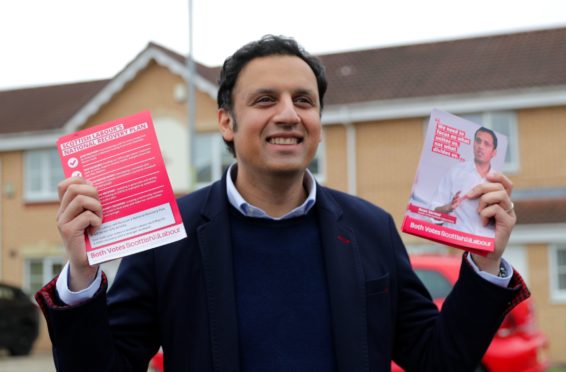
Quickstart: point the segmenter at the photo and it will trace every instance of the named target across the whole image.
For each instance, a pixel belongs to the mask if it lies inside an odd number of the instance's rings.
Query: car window
[[[415,271],[417,275],[425,285],[431,295],[433,299],[444,298],[451,292],[452,286],[450,283],[443,275],[436,271],[424,269],[416,269]]]

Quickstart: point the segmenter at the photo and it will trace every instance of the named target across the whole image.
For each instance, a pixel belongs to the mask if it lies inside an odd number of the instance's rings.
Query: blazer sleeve
[[[395,252],[398,284],[398,306],[393,353],[393,359],[407,371],[474,371],[498,329],[505,315],[517,304],[529,296],[530,294],[519,274],[515,273],[508,288],[500,287],[485,280],[478,275],[463,256],[459,277],[452,291],[446,299],[440,313],[432,302],[430,296],[412,269],[406,251],[392,221],[390,229]]]
[[[57,371],[146,371],[150,358],[156,353],[160,343],[156,323],[156,303],[151,262],[151,251],[128,257],[122,260],[115,283],[107,296],[107,282],[105,274],[101,286],[94,297],[76,306],[66,306],[59,299],[55,288],[56,278],[41,289],[35,297],[47,321],[48,331],[52,342],[54,360]]]

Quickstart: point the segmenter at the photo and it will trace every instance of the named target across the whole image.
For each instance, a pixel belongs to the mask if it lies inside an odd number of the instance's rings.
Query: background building
[[[327,69],[329,88],[323,115],[324,140],[312,168],[321,183],[366,198],[391,212],[399,227],[409,197],[420,153],[428,116],[432,108],[438,108],[483,124],[509,136],[506,171],[515,184],[513,196],[519,220],[506,255],[524,276],[532,290],[539,324],[550,339],[550,355],[553,362],[566,362],[566,168],[566,28],[546,30],[333,54],[320,56]],[[151,43],[112,79],[0,92],[0,280],[22,286],[31,293],[58,273],[65,259],[55,223],[57,193],[56,184],[63,178],[54,142],[61,135],[147,109],[151,111],[174,190],[180,194],[189,192],[185,58],[174,52]],[[198,186],[217,180],[231,160],[216,129],[216,98],[218,68],[210,68],[197,64],[196,88],[196,171]],[[402,233],[403,238],[411,251],[443,251],[447,249]],[[49,344],[45,328],[36,348],[48,348]],[[116,268],[115,262],[107,268],[111,274]]]

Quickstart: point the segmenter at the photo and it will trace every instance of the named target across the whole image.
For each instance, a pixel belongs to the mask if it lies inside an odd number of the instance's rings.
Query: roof
[[[547,198],[545,199],[539,199],[521,200],[515,201],[515,209],[517,217],[517,225],[541,224],[566,223],[566,198]]]
[[[561,28],[466,39],[328,54],[319,57],[326,67],[329,84],[326,100],[326,106],[405,98],[429,97],[533,88],[540,88],[566,85],[566,28]],[[5,134],[61,129],[83,106],[100,93],[110,98],[120,86],[106,89],[107,84],[119,78],[125,70],[138,68],[136,62],[149,50],[156,50],[174,64],[176,73],[182,73],[186,60],[184,56],[155,43],[149,43],[145,50],[112,79],[0,92],[0,133]],[[213,95],[219,73],[220,67],[208,67],[196,62],[196,69],[202,83],[209,87],[208,92]]]
[[[93,81],[69,84],[48,86],[5,91],[0,91],[0,132],[6,134],[60,129],[67,120],[84,105],[103,87],[111,80],[98,80]]]
[[[212,83],[216,85],[219,77],[220,71],[220,67],[209,67],[197,62],[195,64],[196,72],[201,76]],[[178,53],[153,42],[150,42],[148,47],[153,47],[158,49],[172,58],[178,62],[182,64],[187,64],[186,57]]]
[[[566,85],[566,28],[552,29],[430,43],[331,54],[320,56],[326,67],[329,83],[329,89],[326,100],[328,105],[401,98],[422,97],[496,91],[525,88]]]

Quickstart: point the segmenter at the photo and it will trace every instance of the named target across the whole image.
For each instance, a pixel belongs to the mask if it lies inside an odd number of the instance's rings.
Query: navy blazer
[[[55,364],[59,371],[146,371],[149,360],[162,344],[166,371],[240,371],[229,210],[224,179],[178,200],[188,238],[123,259],[114,283],[107,296],[104,284],[94,298],[78,306],[69,307],[58,302],[53,281],[35,295],[44,312],[53,346]],[[511,288],[498,287],[480,278],[465,261],[462,265],[460,277],[440,313],[422,284],[411,269],[407,254],[390,216],[379,208],[364,200],[317,185],[317,201],[315,205],[320,231],[330,299],[335,357],[338,371],[389,371],[392,358],[409,371],[472,371],[483,355],[506,312],[529,293],[517,273],[513,279]]]

